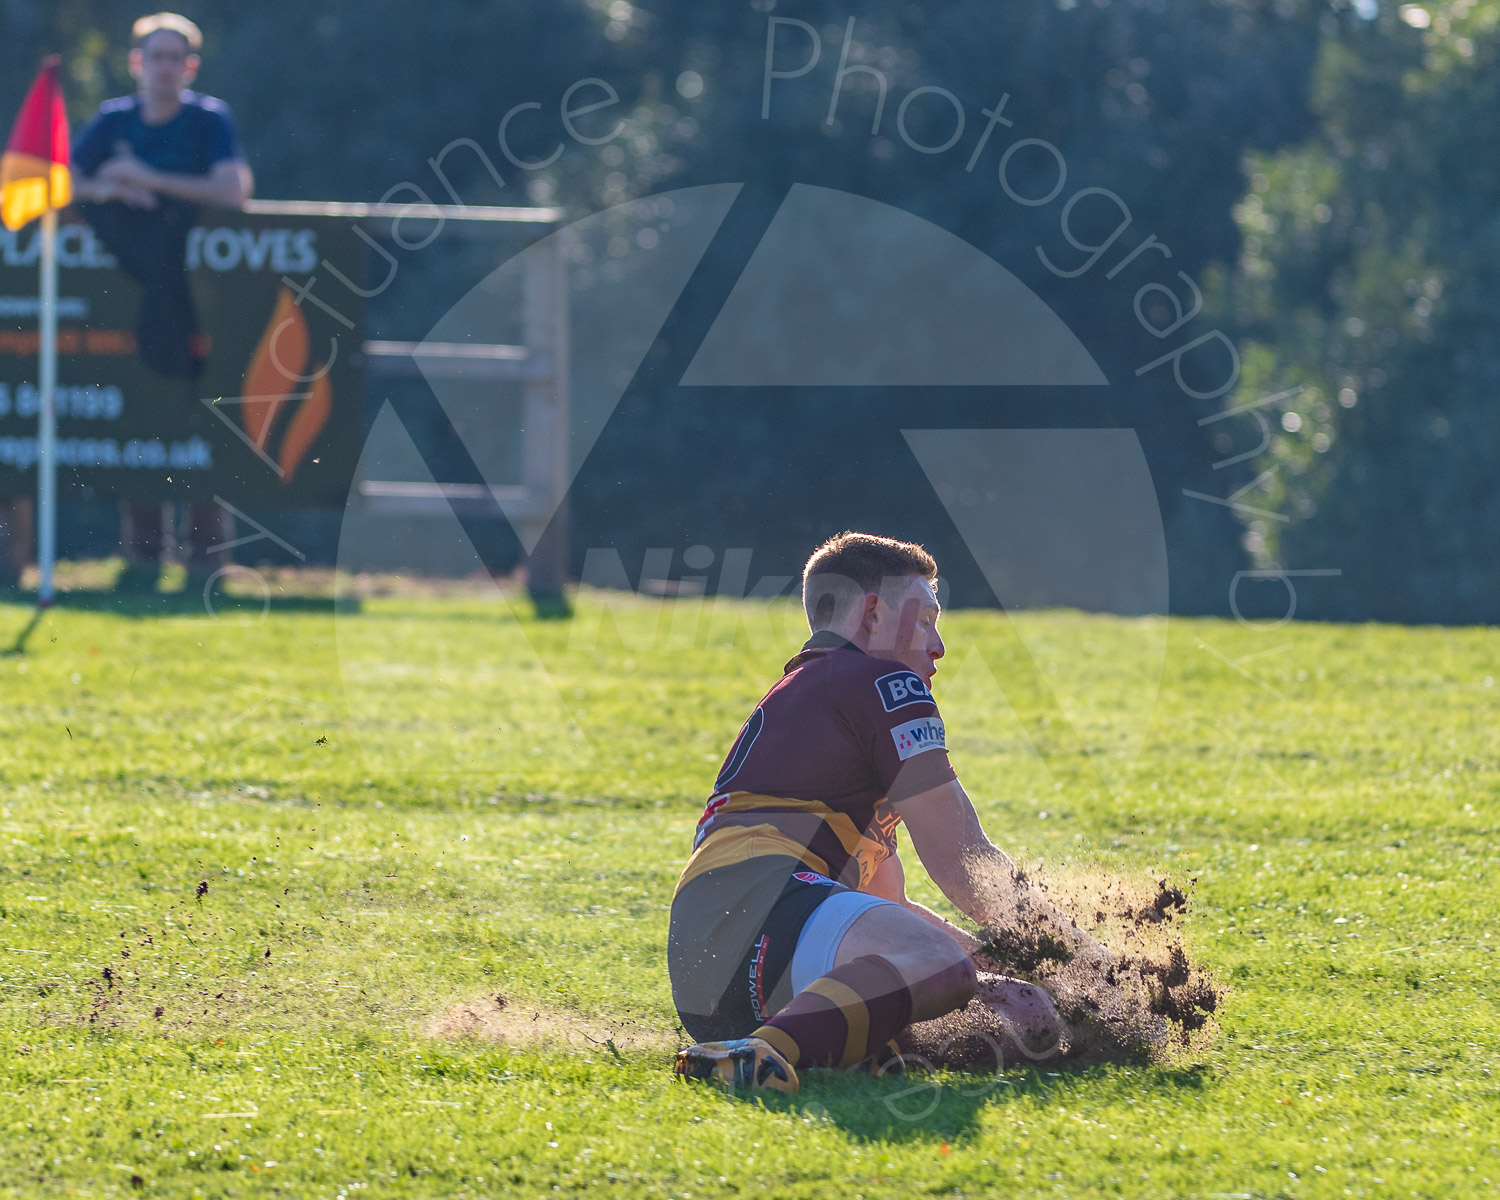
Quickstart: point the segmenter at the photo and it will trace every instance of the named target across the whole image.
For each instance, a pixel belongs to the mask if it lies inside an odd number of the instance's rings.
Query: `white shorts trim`
[[[794,995],[803,991],[810,983],[827,974],[833,967],[840,944],[855,920],[870,909],[882,905],[898,906],[892,902],[858,891],[836,891],[816,909],[801,931],[790,966],[791,986]]]

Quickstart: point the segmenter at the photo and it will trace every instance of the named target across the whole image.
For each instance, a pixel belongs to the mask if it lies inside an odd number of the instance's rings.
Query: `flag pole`
[[[41,215],[41,231],[39,329],[39,402],[37,539],[39,575],[38,607],[49,607],[53,600],[53,572],[56,548],[56,404],[57,269],[56,256],[57,210],[50,208]]]
[[[67,120],[59,80],[60,56],[52,55],[44,59],[0,155],[0,223],[14,232],[40,215],[40,291],[38,320],[39,402],[37,449],[37,542],[39,571],[38,606],[47,608],[53,602],[56,547],[56,435],[57,283],[56,245],[58,222],[56,210],[70,202],[71,190]]]

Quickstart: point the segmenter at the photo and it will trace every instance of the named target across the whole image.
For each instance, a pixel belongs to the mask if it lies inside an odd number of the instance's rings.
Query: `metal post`
[[[522,537],[528,550],[528,590],[539,611],[554,613],[566,610],[565,585],[568,551],[565,497],[568,474],[568,362],[565,271],[560,235],[537,242],[528,256],[523,290],[525,340],[533,367],[523,389],[524,476],[526,489],[536,501],[535,512],[522,521]]]

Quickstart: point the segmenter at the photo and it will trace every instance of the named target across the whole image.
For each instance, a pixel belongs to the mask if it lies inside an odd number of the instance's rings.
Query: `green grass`
[[[1167,1065],[871,1082],[815,1071],[797,1097],[761,1101],[672,1084],[665,1052],[589,1044],[532,1049],[424,1036],[424,1023],[457,1003],[504,991],[517,1005],[597,1029],[625,1024],[673,1031],[664,960],[666,906],[712,773],[741,720],[801,637],[791,606],[585,597],[574,622],[535,622],[496,597],[374,598],[355,609],[314,601],[225,603],[217,620],[162,599],[121,614],[98,602],[50,611],[0,667],[0,1191],[7,1195],[537,1195],[607,1185],[623,1195],[908,1196],[921,1194],[1199,1196],[1482,1195],[1499,1183],[1496,823],[1500,794],[1500,632],[1296,625],[1269,630],[1211,621],[1133,622],[1071,614],[950,613],[943,621],[951,652],[938,681],[956,762],[995,841],[1045,868],[1198,877],[1189,944],[1235,990],[1215,1039]],[[29,610],[0,604],[0,647],[23,633]]]

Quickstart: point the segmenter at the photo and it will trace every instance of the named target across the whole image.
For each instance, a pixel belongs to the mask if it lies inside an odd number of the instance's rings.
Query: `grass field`
[[[1047,871],[1197,877],[1187,942],[1234,992],[1213,1040],[1164,1065],[872,1081],[813,1071],[796,1097],[761,1100],[674,1084],[667,1067],[676,1036],[664,965],[665,909],[715,767],[750,706],[801,639],[790,605],[584,596],[575,621],[535,622],[497,595],[383,596],[354,604],[280,595],[222,603],[216,618],[165,597],[123,612],[99,595],[64,604],[27,630],[30,609],[0,604],[0,721],[0,1193],[325,1196],[558,1194],[605,1186],[623,1195],[888,1196],[924,1195],[1337,1196],[1492,1194],[1500,1180],[1497,819],[1500,799],[1500,631],[1218,623],[954,611],[943,619],[951,653],[937,681],[956,761],[994,840]],[[431,1036],[431,1022],[465,1003],[482,1014],[503,991],[515,1041]]]

